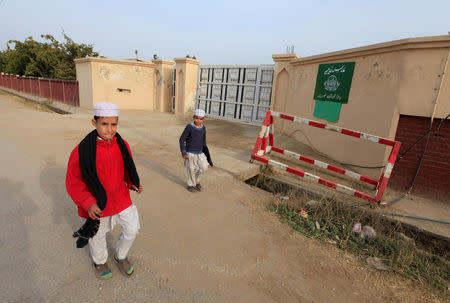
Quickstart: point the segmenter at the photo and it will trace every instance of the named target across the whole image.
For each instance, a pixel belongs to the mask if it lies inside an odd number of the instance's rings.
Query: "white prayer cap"
[[[101,102],[102,103],[98,103],[93,106],[94,116],[103,117],[118,117],[119,115],[119,106],[113,103]]]
[[[194,116],[200,117],[204,117],[205,115],[205,111],[201,109],[196,109],[194,112]]]

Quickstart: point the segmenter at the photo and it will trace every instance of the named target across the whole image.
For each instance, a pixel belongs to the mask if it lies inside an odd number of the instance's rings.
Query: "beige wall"
[[[402,52],[402,73],[400,74],[398,102],[399,110],[401,114],[426,117],[430,117],[433,111],[434,104],[432,103],[435,90],[439,80],[437,76],[441,71],[443,67],[445,59],[448,54],[448,49],[450,47],[450,39],[448,39],[449,43],[448,48],[423,49],[418,49]],[[449,73],[450,65],[447,65],[447,72],[441,87],[440,95],[436,109],[435,117],[442,118],[450,113],[450,78]]]
[[[92,77],[91,66],[90,64],[76,64],[76,71],[77,79],[79,83],[79,89],[80,107],[87,108],[92,107],[93,101]]]
[[[152,61],[155,65],[155,110],[163,112],[172,112],[172,104],[173,82],[173,77],[174,67],[175,61],[158,59]]]
[[[198,69],[200,61],[188,58],[178,58],[174,61],[157,59],[150,62],[142,62],[131,60],[117,60],[91,57],[75,60],[78,80],[80,84],[80,107],[91,108],[93,104],[100,102],[114,102],[124,109],[134,109],[155,110],[163,112],[172,112],[173,81],[174,65],[176,63],[177,72],[175,110],[176,114],[191,114],[195,108],[197,87]],[[122,91],[118,89],[125,89],[130,91]]]
[[[131,60],[117,60],[91,57],[76,60],[77,79],[80,84],[80,107],[91,108],[93,104],[100,102],[114,102],[124,109],[134,109],[155,110],[163,112],[172,112],[173,80],[174,66],[176,62],[177,71],[175,113],[180,114],[191,114],[195,108],[196,100],[198,69],[200,61],[188,58],[178,58],[174,61],[157,59],[150,62],[142,62]],[[130,92],[122,91],[118,89],[130,90]]]
[[[80,83],[80,107],[91,108],[93,104],[101,102],[112,102],[118,104],[121,109],[138,109],[153,110],[155,106],[155,64],[151,62],[142,62],[130,60],[114,60],[110,59],[89,57],[75,60],[77,71],[77,79]],[[121,91],[118,89],[124,89],[129,91]],[[89,78],[91,84],[89,86]]]
[[[192,113],[195,108],[196,104],[197,83],[198,75],[198,69],[200,61],[194,59],[186,58],[175,58],[176,66],[176,81],[175,104],[175,114],[187,114]]]
[[[450,36],[407,39],[309,57],[299,58],[294,55],[274,55],[275,67],[272,97],[272,110],[364,132],[387,138],[394,139],[400,114],[430,117],[434,106],[432,102],[434,90],[450,46]],[[275,130],[289,134],[296,130],[301,129],[295,134],[297,138],[340,161],[370,166],[383,165],[391,149],[378,144],[331,132],[276,119]],[[348,103],[342,105],[339,120],[336,124],[313,116],[314,104],[313,97],[319,64],[354,61],[355,67]],[[443,85],[435,117],[443,117],[450,112],[450,77],[447,77]],[[377,176],[379,172],[364,171],[369,175]]]

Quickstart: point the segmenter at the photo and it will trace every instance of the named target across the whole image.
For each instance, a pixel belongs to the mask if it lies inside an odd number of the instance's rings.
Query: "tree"
[[[58,42],[52,35],[41,35],[45,42],[35,41],[31,36],[23,41],[12,40],[8,41],[5,50],[0,51],[0,71],[6,73],[24,76],[30,76],[61,79],[76,79],[74,59],[89,56],[97,57],[100,55],[93,50],[93,45],[89,44],[79,44],[75,42],[63,32],[65,43]]]

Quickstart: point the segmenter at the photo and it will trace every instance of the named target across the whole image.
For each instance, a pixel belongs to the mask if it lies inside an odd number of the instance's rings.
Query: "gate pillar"
[[[171,60],[156,59],[151,61],[155,64],[155,83],[155,110],[162,112],[171,112],[172,108],[171,103],[172,103],[173,79],[174,66],[175,62]]]
[[[183,114],[192,113],[195,108],[196,104],[197,82],[198,74],[198,70],[200,61],[195,59],[187,58],[175,58],[174,60],[176,64],[176,77],[175,100],[175,114]]]

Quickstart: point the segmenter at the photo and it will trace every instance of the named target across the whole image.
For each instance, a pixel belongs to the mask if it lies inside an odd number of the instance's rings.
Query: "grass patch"
[[[450,300],[450,295],[448,290],[450,271],[449,252],[430,241],[423,239],[424,235],[419,235],[406,228],[399,222],[390,220],[375,213],[368,207],[360,207],[349,205],[330,199],[319,199],[315,197],[315,203],[309,203],[311,197],[304,193],[287,191],[285,185],[275,184],[269,184],[264,177],[255,181],[266,183],[261,187],[278,195],[268,209],[275,213],[294,230],[299,232],[308,237],[331,243],[341,249],[356,255],[361,262],[365,262],[368,257],[375,257],[383,261],[394,272],[413,281],[418,285],[446,300]],[[370,239],[363,239],[351,229],[358,222],[371,226],[376,232],[376,236]],[[308,218],[302,217],[299,213],[302,209],[308,213]]]
[[[305,203],[304,207],[295,207],[282,202],[275,202],[269,209],[275,213],[295,230],[309,237],[332,243],[341,249],[356,255],[363,261],[368,257],[376,257],[384,261],[392,270],[401,275],[417,282],[426,289],[438,291],[441,295],[448,296],[447,286],[449,281],[450,267],[449,262],[441,257],[423,251],[415,244],[406,242],[396,238],[394,229],[391,233],[381,232],[380,224],[368,219],[366,211],[359,209],[350,210],[336,201],[323,201],[310,208]],[[372,239],[363,239],[351,229],[356,222],[360,222],[364,225],[370,225],[377,231],[377,235]],[[299,213],[304,208],[308,213],[308,218],[301,217]]]

